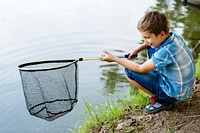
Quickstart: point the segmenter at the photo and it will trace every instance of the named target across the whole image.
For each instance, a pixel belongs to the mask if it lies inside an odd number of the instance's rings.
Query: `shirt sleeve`
[[[162,69],[162,68],[167,66],[168,65],[172,63],[172,59],[169,53],[165,48],[162,48],[158,50],[152,57],[153,58],[151,58],[153,62],[156,67],[156,68],[158,71]]]

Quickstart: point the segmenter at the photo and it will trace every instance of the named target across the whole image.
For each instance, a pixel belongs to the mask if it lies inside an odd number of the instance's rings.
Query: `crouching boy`
[[[173,108],[175,102],[185,100],[190,96],[195,79],[195,66],[193,57],[191,52],[185,43],[184,39],[179,35],[173,32],[169,32],[169,23],[166,17],[163,13],[156,11],[149,11],[142,17],[138,23],[137,27],[140,33],[144,39],[144,44],[140,45],[135,49],[130,51],[129,54],[128,61],[117,57],[106,51],[104,51],[101,57],[103,61],[111,62],[115,62],[125,67],[125,74],[129,82],[131,83],[148,94],[149,94],[152,100],[152,103],[146,106],[145,109],[148,113],[154,113],[158,112],[162,110],[169,110]],[[142,64],[138,64],[129,60],[133,59],[139,52],[145,49],[148,49],[148,53],[149,59]]]

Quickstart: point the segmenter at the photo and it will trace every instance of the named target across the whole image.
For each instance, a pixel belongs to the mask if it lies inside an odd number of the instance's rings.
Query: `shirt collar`
[[[157,50],[164,46],[168,45],[169,43],[170,45],[170,41],[171,43],[174,38],[174,33],[172,32],[168,33],[171,35],[157,47],[156,48]]]

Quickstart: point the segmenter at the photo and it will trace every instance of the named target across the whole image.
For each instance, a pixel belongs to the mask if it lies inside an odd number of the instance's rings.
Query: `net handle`
[[[95,58],[79,58],[78,61],[83,61],[96,60],[101,60],[101,58],[99,57]],[[130,54],[124,54],[126,55],[118,56],[116,57],[120,58],[128,58]],[[137,55],[134,56],[137,57]]]

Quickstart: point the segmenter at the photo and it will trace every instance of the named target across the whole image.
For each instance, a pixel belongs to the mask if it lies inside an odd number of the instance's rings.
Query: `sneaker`
[[[163,110],[169,110],[173,108],[174,106],[174,104],[170,102],[166,102],[159,99],[155,97],[149,97],[152,99],[152,103],[146,106],[145,109],[147,113],[156,113]]]

